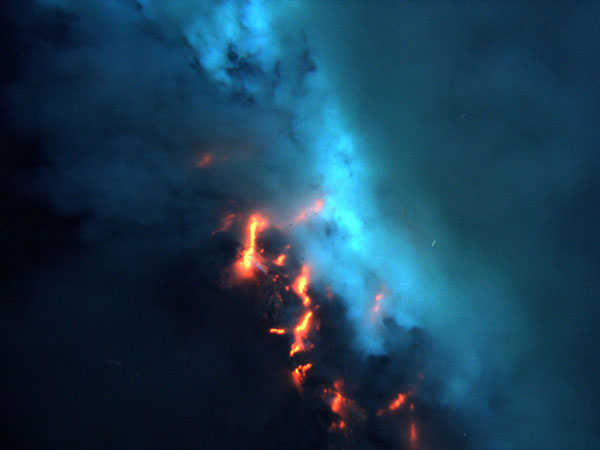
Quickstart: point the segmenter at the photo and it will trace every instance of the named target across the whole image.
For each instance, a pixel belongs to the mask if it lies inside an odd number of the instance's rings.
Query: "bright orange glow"
[[[331,408],[333,412],[338,413],[340,412],[343,400],[343,397],[341,393],[337,392],[335,392],[333,402],[332,400]]]
[[[272,334],[275,334],[282,335],[286,333],[286,329],[272,328],[268,331]]]
[[[350,398],[346,397],[343,392],[343,381],[339,379],[334,382],[333,388],[323,388],[324,400],[330,404],[330,409],[337,417],[330,426],[330,430],[342,430],[347,427],[351,423],[364,420],[367,416],[365,411],[357,405],[357,403]]]
[[[395,410],[399,408],[405,402],[406,396],[405,394],[400,393],[395,400],[391,402],[388,408],[390,410]]]
[[[387,411],[393,411],[398,409],[405,403],[406,399],[406,394],[404,394],[400,393],[388,406],[387,408],[381,409],[377,412],[377,415],[380,416]]]
[[[311,311],[307,311],[303,316],[301,320],[294,330],[294,334],[295,340],[291,347],[290,352],[290,356],[293,356],[297,352],[306,350],[306,346],[303,341],[307,337],[313,313]]]
[[[256,254],[256,241],[257,235],[269,224],[262,216],[255,214],[250,217],[247,227],[247,233],[246,242],[247,248],[241,254],[240,259],[235,263],[239,274],[243,277],[250,277],[253,272],[253,265],[255,264],[261,267]]]
[[[309,306],[311,303],[311,299],[306,293],[307,288],[310,280],[309,277],[309,268],[306,264],[302,268],[301,273],[296,279],[293,285],[294,292],[302,299],[304,306]]]
[[[212,154],[208,153],[202,156],[198,161],[197,159],[196,166],[198,168],[205,168],[212,164],[214,160],[214,156]]]
[[[285,264],[286,256],[285,254],[281,254],[274,260],[274,264],[278,266],[282,266]]]
[[[414,422],[411,423],[410,432],[410,440],[412,444],[415,444],[417,440],[417,433],[416,426]]]
[[[294,382],[296,386],[300,389],[302,384],[306,376],[307,371],[312,368],[312,364],[310,363],[306,363],[308,364],[300,365],[293,370],[292,375],[292,377]]]

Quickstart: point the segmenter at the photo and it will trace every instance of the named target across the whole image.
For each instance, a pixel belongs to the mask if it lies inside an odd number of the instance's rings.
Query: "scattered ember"
[[[404,394],[400,393],[388,406],[388,407],[384,409],[380,409],[377,413],[378,416],[380,416],[387,411],[393,411],[399,409],[404,403],[406,399],[406,394]]]
[[[214,157],[212,154],[208,153],[204,154],[201,158],[197,160],[196,165],[197,168],[205,168],[212,164],[214,161]]]
[[[275,328],[270,328],[269,332],[272,334],[275,334],[282,335],[286,333],[286,331],[285,329]]]
[[[308,364],[300,365],[293,370],[292,375],[292,377],[295,384],[298,389],[300,389],[303,382],[306,376],[307,371],[312,368],[312,363],[306,363]]]
[[[281,254],[273,261],[275,265],[279,266],[283,266],[285,264],[286,256],[285,254]]]
[[[346,424],[343,419],[339,419],[339,421],[333,421],[329,427],[328,431],[344,431],[346,427]]]

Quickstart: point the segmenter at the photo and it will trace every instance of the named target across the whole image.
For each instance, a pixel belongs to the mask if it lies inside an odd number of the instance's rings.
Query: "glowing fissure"
[[[304,265],[301,270],[301,274],[298,276],[293,285],[293,288],[295,292],[302,300],[304,306],[306,307],[310,306],[311,302],[310,297],[306,293],[307,288],[309,283],[309,267],[306,265]]]
[[[289,352],[289,357],[295,357],[300,352],[306,352],[314,347],[307,341],[313,328],[314,312],[319,306],[312,307],[313,300],[306,294],[310,283],[310,266],[305,263],[291,285],[287,284],[287,274],[279,269],[273,274],[268,273],[268,261],[272,262],[273,266],[284,267],[287,256],[284,252],[275,257],[263,258],[265,249],[259,247],[258,239],[260,234],[268,225],[268,221],[259,214],[252,214],[247,223],[245,235],[245,246],[235,263],[236,272],[244,279],[251,278],[256,267],[269,276],[253,279],[259,283],[269,280],[278,290],[274,296],[278,303],[283,303],[282,293],[292,290],[302,301],[302,312],[293,328],[273,327],[268,329],[269,333],[275,335],[285,335],[289,332],[293,337]],[[342,393],[342,380],[338,379],[333,383],[333,387],[323,389],[323,400],[329,404],[331,411],[336,417],[329,426],[329,431],[349,436],[349,426],[366,418],[366,412]],[[314,368],[312,362],[297,365],[290,372],[293,384],[301,393],[306,379]],[[409,394],[400,393],[385,407],[377,411],[376,415],[381,417],[384,413],[400,410],[406,401]],[[416,423],[412,420],[407,439],[413,448],[417,442]],[[377,313],[384,295],[382,292],[375,295],[372,313]],[[230,213],[224,221],[224,228],[228,229],[236,216]],[[322,209],[323,203],[319,200],[311,210],[316,212]],[[334,297],[329,286],[326,295],[331,301]],[[410,414],[414,409],[414,405],[410,404]],[[285,250],[291,247],[287,244]]]
[[[260,262],[256,253],[256,245],[257,235],[267,226],[268,222],[261,216],[257,214],[253,214],[250,218],[247,228],[247,248],[242,253],[240,259],[236,262],[236,267],[239,275],[243,277],[250,277],[253,273],[253,266],[260,268],[264,273],[265,269]]]
[[[306,350],[308,348],[304,342],[308,334],[313,313],[312,311],[307,311],[302,317],[299,323],[294,329],[294,341],[291,347],[289,355],[292,356],[298,352]]]

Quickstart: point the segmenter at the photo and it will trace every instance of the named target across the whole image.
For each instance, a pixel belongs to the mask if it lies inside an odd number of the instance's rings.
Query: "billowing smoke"
[[[112,0],[103,2],[39,0],[14,16],[27,55],[4,91],[15,133],[40,139],[45,162],[17,175],[18,190],[49,201],[60,214],[80,220],[82,270],[65,255],[62,269],[42,270],[44,281],[30,289],[34,308],[60,300],[68,290],[106,321],[112,306],[123,315],[114,320],[125,325],[134,312],[113,304],[137,296],[157,297],[157,290],[175,293],[149,303],[138,330],[159,322],[166,307],[180,331],[158,330],[186,347],[199,346],[200,359],[215,360],[215,378],[209,375],[192,394],[207,404],[196,445],[208,434],[222,441],[207,446],[261,446],[283,426],[289,440],[272,442],[268,447],[347,447],[348,441],[327,438],[331,412],[319,409],[322,398],[301,398],[272,373],[279,370],[281,342],[255,335],[243,325],[235,338],[222,330],[220,323],[243,324],[246,316],[267,322],[277,317],[258,301],[266,295],[229,282],[224,274],[241,247],[244,223],[249,213],[259,211],[278,227],[265,234],[275,252],[289,238],[291,267],[310,264],[312,291],[322,308],[321,326],[307,392],[344,372],[346,388],[367,412],[376,412],[391,394],[419,384],[420,420],[432,448],[593,448],[599,414],[593,400],[599,392],[592,374],[600,361],[590,350],[597,343],[598,306],[589,302],[599,287],[586,245],[597,247],[598,217],[596,195],[598,91],[588,85],[600,72],[588,56],[599,50],[593,35],[600,11],[592,5],[553,4],[541,12],[519,5],[442,4],[426,5],[357,2]],[[401,448],[408,422],[394,425],[385,415],[382,423],[367,418],[351,438],[353,448]],[[255,415],[261,399],[280,391],[272,407],[285,412],[280,425],[266,411]],[[187,365],[185,352],[166,357],[172,366],[161,379],[177,385],[177,369]],[[238,365],[262,369],[224,387],[213,380],[240,371]],[[240,403],[237,417],[219,415],[222,398],[211,397],[210,390]],[[231,438],[226,430],[244,421],[243,432]],[[144,446],[133,440],[125,433],[119,441]],[[135,339],[159,340],[143,331]],[[61,281],[62,274],[74,270],[71,281]],[[231,354],[229,342],[245,343]],[[300,210],[310,219],[295,220]],[[145,434],[140,424],[132,433]]]

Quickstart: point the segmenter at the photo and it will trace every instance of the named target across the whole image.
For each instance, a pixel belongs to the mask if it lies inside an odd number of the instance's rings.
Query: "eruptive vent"
[[[289,238],[282,229],[258,212],[247,215],[228,214],[223,221],[223,226],[214,232],[228,232],[236,218],[246,216],[242,239],[243,244],[233,265],[233,280],[235,286],[251,284],[258,288],[259,296],[272,299],[271,306],[274,312],[267,314],[266,332],[276,339],[289,339],[289,380],[299,394],[305,399],[318,399],[327,412],[328,424],[322,424],[329,436],[337,436],[329,448],[346,448],[346,444],[352,439],[356,429],[375,426],[373,421],[389,422],[398,419],[398,429],[404,429],[404,437],[390,438],[396,441],[392,448],[407,446],[418,449],[417,428],[414,401],[408,409],[406,402],[410,393],[388,393],[387,402],[383,397],[384,393],[376,392],[373,398],[380,398],[378,407],[372,403],[361,405],[353,396],[353,392],[358,393],[359,397],[368,397],[369,393],[354,385],[347,387],[344,380],[351,370],[326,359],[320,355],[321,349],[326,350],[330,344],[320,335],[321,325],[331,333],[336,331],[329,324],[321,322],[327,318],[322,314],[323,308],[336,303],[336,296],[329,286],[322,294],[310,287],[312,275],[310,264],[305,263],[298,267],[289,243],[282,245],[281,241]],[[323,200],[318,200],[314,205],[301,211],[289,225],[294,226],[320,212],[323,207]],[[374,293],[374,306],[369,313],[381,315],[380,307],[384,292]],[[270,232],[278,234],[278,239],[269,239]]]

